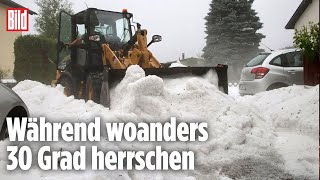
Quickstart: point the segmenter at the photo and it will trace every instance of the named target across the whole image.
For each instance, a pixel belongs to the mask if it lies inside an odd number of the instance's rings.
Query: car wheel
[[[8,115],[7,114],[6,118],[8,117],[14,118],[17,117],[21,118],[24,117],[28,117],[28,113],[27,112],[23,107],[19,106],[17,107],[16,107],[10,111]],[[7,125],[7,120],[5,119],[3,122],[2,129],[1,127],[0,134],[0,140],[3,140],[9,137]]]
[[[273,84],[267,88],[267,92],[268,91],[281,88],[289,86],[283,83],[276,83],[274,84]]]
[[[0,133],[0,140],[3,140],[9,137],[8,134],[7,125],[6,121],[7,120],[3,121],[3,123]]]

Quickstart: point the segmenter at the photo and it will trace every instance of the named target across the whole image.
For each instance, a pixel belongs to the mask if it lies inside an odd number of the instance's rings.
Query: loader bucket
[[[150,68],[144,69],[146,76],[149,75],[154,75],[158,76],[162,78],[169,77],[169,76],[182,74],[182,75],[186,74],[190,74],[194,75],[199,76],[205,75],[208,71],[212,70],[216,71],[218,78],[218,85],[220,90],[227,94],[228,94],[228,81],[227,72],[228,66],[226,65],[217,65],[219,66],[211,67],[186,67],[164,68]],[[125,77],[126,69],[105,69],[103,73],[103,80],[100,99],[100,103],[106,107],[110,107],[110,97],[109,88],[115,84],[119,82]]]

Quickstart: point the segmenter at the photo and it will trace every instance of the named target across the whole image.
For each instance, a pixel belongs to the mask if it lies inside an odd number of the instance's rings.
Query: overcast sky
[[[121,11],[124,7],[130,12],[134,14],[134,20],[140,22],[143,28],[148,29],[148,33],[149,41],[152,35],[157,34],[162,35],[163,41],[152,45],[150,49],[160,62],[173,61],[179,59],[184,52],[187,57],[196,57],[200,55],[205,44],[205,22],[204,18],[208,13],[211,0],[124,0],[71,0],[75,13],[87,8],[84,2],[90,7],[114,11]],[[293,31],[284,29],[286,24],[302,1],[303,0],[255,0],[253,7],[258,13],[261,21],[264,25],[261,31],[266,37],[261,43],[273,49],[277,49],[287,47],[293,45]],[[38,8],[35,4],[33,0],[14,0],[14,1],[31,9],[37,12]],[[31,33],[35,33],[33,26],[35,16],[31,16],[30,25]]]

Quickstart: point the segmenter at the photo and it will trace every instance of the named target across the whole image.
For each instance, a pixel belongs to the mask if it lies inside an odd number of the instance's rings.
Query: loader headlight
[[[94,36],[89,36],[89,40],[98,42],[99,40],[100,42],[100,36],[98,35],[92,35]]]

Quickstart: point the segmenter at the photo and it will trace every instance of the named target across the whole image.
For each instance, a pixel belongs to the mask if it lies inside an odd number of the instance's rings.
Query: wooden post
[[[315,59],[313,60],[309,59],[308,57],[304,56],[304,84],[307,85],[314,86],[319,84],[320,82],[320,60],[319,56],[315,57]]]

